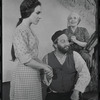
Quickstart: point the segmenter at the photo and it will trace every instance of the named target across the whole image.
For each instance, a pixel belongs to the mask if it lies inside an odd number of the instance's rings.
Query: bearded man
[[[53,34],[52,38],[51,38],[53,42],[53,46],[55,50],[51,52],[44,56],[43,61],[47,64],[52,67],[53,71],[53,76],[51,79],[48,75],[44,74],[44,82],[48,87],[47,94],[45,100],[81,100],[81,95],[85,90],[90,81],[90,74],[88,69],[86,63],[80,55],[80,54],[70,49],[70,44],[67,36],[64,31],[59,30]]]

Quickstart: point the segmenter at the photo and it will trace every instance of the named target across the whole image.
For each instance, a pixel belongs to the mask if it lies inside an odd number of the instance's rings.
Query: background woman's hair
[[[35,8],[40,5],[41,7],[41,3],[37,0],[25,0],[21,3],[20,8],[21,19],[20,17],[19,20],[16,26],[16,27],[22,23],[23,19],[27,18],[33,13]],[[16,59],[14,48],[13,43],[12,46],[11,51],[12,61],[15,61]]]

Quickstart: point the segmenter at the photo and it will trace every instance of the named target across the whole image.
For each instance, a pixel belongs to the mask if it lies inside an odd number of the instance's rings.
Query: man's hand
[[[79,100],[79,91],[78,90],[74,90],[71,96],[71,100]]]

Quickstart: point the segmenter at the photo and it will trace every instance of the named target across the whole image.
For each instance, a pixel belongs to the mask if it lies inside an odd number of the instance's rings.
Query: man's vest
[[[54,52],[52,52],[48,54],[48,63],[53,69],[53,74],[54,74],[52,82],[50,86],[51,89],[58,92],[67,92],[72,91],[75,85],[76,81],[77,71],[76,73],[75,65],[73,57],[73,52],[71,52],[66,55],[66,59],[64,63],[62,64],[64,65],[59,64],[61,63],[59,62],[54,54]]]

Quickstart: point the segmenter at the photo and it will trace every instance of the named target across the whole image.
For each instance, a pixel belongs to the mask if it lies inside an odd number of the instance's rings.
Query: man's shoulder
[[[49,57],[49,55],[53,55],[54,53],[54,51],[52,51],[47,54]]]
[[[80,55],[78,52],[71,50],[67,53],[70,55],[72,55],[76,57]]]
[[[66,34],[70,33],[69,32],[69,29],[68,28],[61,30]]]
[[[48,53],[43,57],[45,57],[54,53],[54,51],[52,51]]]
[[[65,32],[69,29],[67,27],[66,29],[62,29],[63,32]]]
[[[80,55],[78,52],[74,51],[73,50],[73,54],[75,58],[79,57]]]
[[[83,62],[83,58],[82,57],[78,52],[74,51],[73,50],[73,54],[74,60],[80,63]]]

